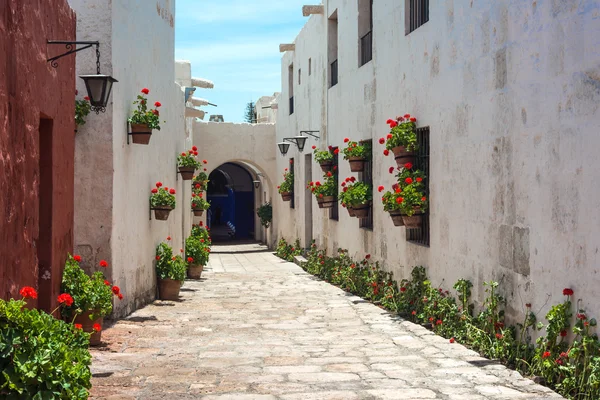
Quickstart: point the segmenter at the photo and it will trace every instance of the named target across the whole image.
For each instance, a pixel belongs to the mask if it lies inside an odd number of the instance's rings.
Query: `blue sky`
[[[292,42],[303,26],[307,18],[302,16],[302,5],[310,3],[305,0],[176,0],[176,59],[192,61],[192,76],[212,80],[215,84],[215,89],[197,89],[194,96],[206,99],[219,107],[203,107],[207,112],[206,121],[209,114],[222,114],[226,122],[242,122],[246,104],[264,95],[270,95],[281,90],[281,55],[278,44]]]

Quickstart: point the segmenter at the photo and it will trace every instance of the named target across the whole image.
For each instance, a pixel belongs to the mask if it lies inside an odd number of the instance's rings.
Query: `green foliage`
[[[272,207],[270,202],[267,202],[259,207],[257,210],[257,214],[261,221],[261,225],[266,228],[269,228],[272,221]]]
[[[251,101],[251,102],[247,103],[244,117],[244,121],[248,123],[256,123],[257,121],[257,117],[255,113],[255,103]]]
[[[206,191],[208,186],[209,181],[207,173],[202,171],[198,175],[194,176],[192,183],[192,187],[194,191]]]
[[[370,255],[358,262],[351,259],[346,250],[340,249],[335,257],[329,257],[324,250],[317,249],[314,241],[307,255],[307,263],[302,266],[310,273],[347,291],[371,301],[414,322],[421,323],[439,335],[448,338],[451,343],[459,342],[477,351],[483,356],[498,360],[528,376],[540,376],[544,383],[569,399],[594,400],[600,398],[600,343],[595,332],[597,322],[580,309],[576,314],[574,325],[571,298],[573,291],[567,288],[563,293],[568,297],[563,303],[553,306],[546,316],[548,323],[545,333],[537,341],[537,345],[531,344],[531,331],[543,329],[543,324],[537,322],[529,303],[523,322],[513,326],[506,326],[504,318],[505,299],[500,295],[498,282],[484,282],[485,294],[483,303],[478,313],[474,313],[474,306],[471,301],[472,283],[462,278],[453,286],[458,294],[458,300],[451,296],[450,292],[434,286],[427,276],[425,268],[415,266],[409,279],[404,279],[398,284],[389,273],[382,271],[379,264],[370,262]],[[278,256],[287,256],[290,246],[282,238],[278,245]],[[574,338],[569,344],[567,337],[569,328]]]
[[[192,149],[187,152],[183,152],[178,155],[177,159],[178,163],[178,167],[182,167],[198,169],[202,164],[196,159],[197,155],[197,150],[196,152]]]
[[[319,151],[315,146],[314,151],[314,158],[317,163],[321,164],[334,162],[334,155],[331,150]]]
[[[166,243],[163,242],[158,245],[156,251],[156,271],[159,279],[170,279],[180,281],[185,280],[187,267],[186,263],[180,255],[173,256],[172,248]]]
[[[77,126],[84,125],[86,122],[85,117],[87,117],[91,110],[91,105],[86,95],[86,99],[82,100],[75,100],[75,121]]]
[[[287,167],[283,175],[284,179],[284,181],[278,187],[279,194],[280,193],[293,193],[294,185],[294,176],[292,172],[288,171]]]
[[[294,245],[288,245],[284,238],[279,240],[276,251],[276,255],[281,258],[287,261],[292,262],[294,261],[294,257],[302,254],[302,251],[299,239],[296,239]]]
[[[0,299],[0,398],[9,400],[28,399],[40,400],[49,399],[88,399],[88,391],[91,387],[91,374],[90,370],[91,356],[88,349],[89,343],[89,335],[69,324],[54,318],[50,315],[38,310],[29,310],[25,308],[25,301],[19,300],[4,301]]]
[[[309,182],[306,189],[310,189],[313,195],[319,200],[324,197],[331,196],[336,196],[337,192],[337,176],[328,171],[324,178],[324,184],[319,181],[313,182]]]
[[[344,186],[342,193],[339,194],[339,199],[343,206],[347,206],[356,207],[362,205],[369,204],[372,200],[372,186],[364,182],[359,182],[351,183],[343,182],[341,186]]]
[[[199,222],[201,223],[197,225],[193,224],[192,227],[191,231],[191,235],[200,239],[204,239],[205,243],[206,243],[211,246],[212,240],[209,231],[204,227],[202,222]]]
[[[416,170],[412,171],[413,165],[408,163],[396,174],[397,183],[393,185],[394,192],[388,191],[381,197],[385,212],[394,211],[399,211],[404,215],[412,216],[417,211],[423,212],[427,209],[428,205],[427,197],[425,195],[425,190],[424,181],[426,177],[422,171]]]
[[[158,107],[154,109],[148,109],[147,98],[141,94],[137,96],[137,100],[132,103],[137,106],[137,110],[135,110],[132,116],[128,120],[130,124],[143,124],[147,125],[151,129],[155,129],[160,131],[160,121]]]
[[[208,263],[210,252],[210,243],[207,243],[206,240],[201,237],[191,236],[186,239],[185,248],[185,258],[188,264],[189,265],[204,266]]]
[[[371,153],[371,145],[366,142],[360,144],[356,142],[345,139],[345,142],[347,142],[347,147],[343,149],[344,159],[347,160],[351,157],[359,157],[366,160],[370,159]]]
[[[112,300],[113,295],[110,283],[107,286],[105,277],[102,272],[95,272],[91,277],[87,275],[71,255],[69,255],[64,269],[61,287],[61,292],[70,294],[75,302],[69,307],[65,305],[61,308],[61,312],[64,317],[72,319],[77,315],[90,311],[95,311],[90,316],[91,321],[108,315],[112,312],[113,307]]]
[[[151,194],[150,201],[152,207],[169,207],[175,209],[176,204],[175,191],[174,189],[170,189],[170,191],[163,187],[153,189],[153,193]]]
[[[191,208],[194,210],[207,210],[211,206],[209,202],[204,199],[201,192],[197,193],[192,192],[192,196],[191,203]]]
[[[401,146],[405,147],[408,152],[416,151],[418,147],[417,143],[416,126],[415,122],[410,120],[411,116],[407,114],[403,117],[399,117],[395,120],[388,120],[388,125],[390,125],[390,134],[388,134],[387,139],[385,143],[386,149],[391,150],[396,147]]]

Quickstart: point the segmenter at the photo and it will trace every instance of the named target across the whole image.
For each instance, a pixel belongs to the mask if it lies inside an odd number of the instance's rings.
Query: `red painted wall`
[[[59,293],[62,270],[68,252],[73,250],[74,142],[75,55],[59,59],[57,69],[52,68],[46,61],[48,57],[64,52],[64,46],[46,46],[46,40],[76,40],[76,17],[66,0],[0,0],[0,298],[19,298],[19,289],[24,285],[36,287],[40,293],[38,307],[48,310],[56,305],[56,297]]]

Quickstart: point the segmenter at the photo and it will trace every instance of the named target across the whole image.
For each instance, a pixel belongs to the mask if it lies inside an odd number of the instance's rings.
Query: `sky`
[[[302,17],[302,5],[307,4],[306,0],[176,0],[176,60],[191,60],[192,68],[192,76],[212,80],[215,85],[214,89],[197,89],[193,96],[206,99],[219,107],[206,106],[201,108],[208,112],[204,120],[208,121],[208,115],[221,114],[226,122],[240,122],[244,120],[245,109],[248,102],[256,101],[259,97],[281,91],[281,53],[279,53],[279,43],[292,43],[308,18]]]

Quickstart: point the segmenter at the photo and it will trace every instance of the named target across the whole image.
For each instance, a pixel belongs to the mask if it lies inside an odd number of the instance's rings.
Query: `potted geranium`
[[[330,146],[330,150],[322,151],[318,150],[316,146],[313,145],[312,147],[314,151],[314,158],[316,162],[320,165],[323,172],[327,172],[332,171],[335,165],[335,161],[334,152]]]
[[[293,195],[294,183],[294,177],[293,173],[286,168],[284,174],[283,173],[284,181],[278,187],[278,192],[281,194],[283,201],[291,201]]]
[[[193,146],[188,152],[183,152],[177,157],[178,163],[178,170],[181,175],[183,180],[192,180],[194,176],[195,171],[199,168],[201,164],[197,161],[196,157],[198,156],[197,146]]]
[[[358,218],[364,218],[368,216],[372,202],[372,187],[364,182],[355,182],[355,179],[347,178],[342,184],[343,189],[340,195],[340,201],[348,208],[349,206],[349,214]]]
[[[199,191],[206,191],[208,186],[209,181],[208,176],[205,172],[200,172],[199,174],[193,177],[192,186],[193,189]]]
[[[364,143],[359,143],[352,141],[351,142],[349,138],[345,138],[343,143],[347,143],[347,147],[343,149],[344,159],[349,161],[351,172],[360,172],[364,171],[365,162],[368,161],[371,155],[371,145]]]
[[[176,205],[176,201],[175,196],[176,192],[174,188],[163,187],[163,184],[160,182],[156,182],[156,187],[151,190],[151,195],[150,199],[151,209],[154,210],[156,220],[164,221],[168,219],[170,212],[174,209]]]
[[[186,239],[185,250],[185,257],[187,261],[187,273],[189,278],[194,279],[200,279],[204,267],[208,262],[210,252],[209,243],[206,243],[205,239],[199,236],[191,236]]]
[[[386,139],[382,138],[379,140],[380,144],[385,144],[386,149],[383,151],[386,156],[392,151],[398,166],[401,167],[407,163],[414,163],[415,159],[415,152],[418,148],[416,130],[416,118],[411,116],[410,114],[406,114],[402,117],[398,117],[394,120],[388,118],[387,123],[390,127],[390,133],[388,134]]]
[[[210,203],[203,198],[203,192],[199,191],[192,192],[191,207],[194,213],[194,216],[199,217],[203,215],[204,211],[210,208]]]
[[[180,255],[173,256],[173,252],[171,247],[167,243],[163,242],[157,246],[156,255],[156,271],[158,280],[159,296],[161,300],[178,300],[180,288],[186,276],[186,263]]]
[[[123,300],[123,295],[118,286],[113,286],[106,279],[103,273],[99,271],[94,273],[90,278],[79,265],[81,257],[77,255],[73,256],[69,255],[63,273],[61,288],[62,293],[68,294],[72,299],[63,296],[63,301],[58,297],[62,305],[61,312],[64,319],[75,324],[75,326],[90,334],[90,346],[100,345],[103,319],[111,313],[113,308],[112,297],[117,296]],[[108,268],[108,263],[102,259],[99,265],[103,268]]]
[[[75,99],[75,117],[76,127],[83,126],[86,122],[86,118],[89,114],[91,110],[90,98],[86,95],[83,100]],[[74,131],[77,132],[77,129]],[[76,93],[77,95],[77,90]]]
[[[401,203],[403,200],[402,195],[402,191],[398,184],[394,184],[391,191],[387,191],[382,197],[382,202],[384,207],[384,211],[389,213],[395,227],[396,226],[404,226],[404,222],[402,218]],[[379,186],[378,191],[381,192],[384,190],[384,186]]]
[[[158,108],[162,105],[158,101],[154,103],[155,109],[148,109],[147,98],[144,96],[149,94],[149,89],[144,88],[132,104],[137,105],[137,110],[134,111],[132,116],[128,120],[131,126],[132,142],[138,144],[149,144],[149,143],[153,129],[160,130],[160,120]]]
[[[337,184],[335,175],[328,171],[325,177],[324,184],[319,181],[314,182],[310,182],[306,187],[311,190],[317,201],[319,208],[332,208],[336,201],[336,194]]]
[[[399,188],[401,192],[397,200],[404,224],[408,228],[417,228],[421,226],[423,214],[426,210],[428,206],[427,198],[425,194],[424,180],[425,176],[422,171],[412,169],[413,167],[411,163],[406,163],[397,175],[398,179]]]

